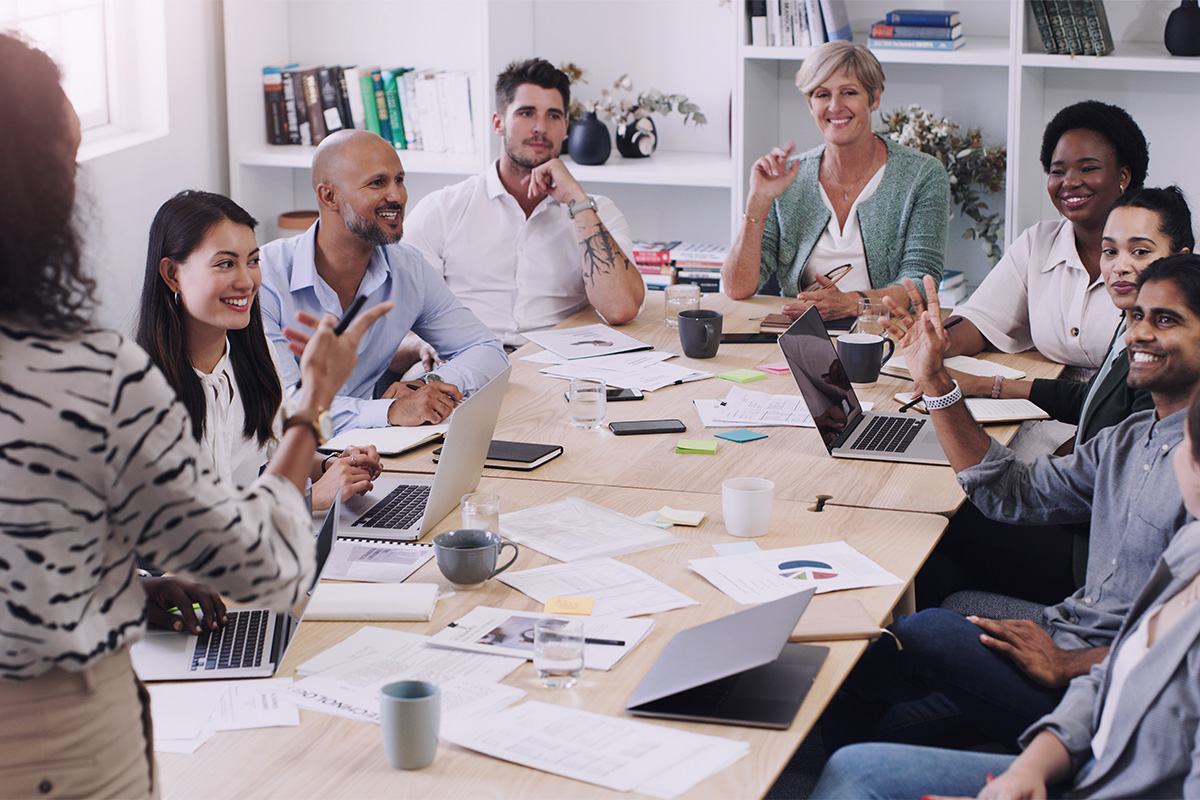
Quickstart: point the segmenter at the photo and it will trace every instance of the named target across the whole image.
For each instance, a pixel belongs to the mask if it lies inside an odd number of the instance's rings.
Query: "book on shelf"
[[[378,107],[376,99],[372,74],[380,68],[374,67],[362,67],[357,69],[360,98],[365,129],[382,136]]]
[[[1055,0],[1055,13],[1058,18],[1066,49],[1064,54],[1077,55],[1083,55],[1082,42],[1070,6],[1069,0]]]
[[[655,275],[642,273],[642,277],[647,289],[652,290],[663,290],[665,287],[674,283],[674,276],[666,274]]]
[[[362,126],[362,117],[360,113],[357,117],[354,115],[345,73],[348,68],[353,71],[354,67],[346,68],[339,66],[333,66],[330,71],[337,93],[337,105],[342,121],[343,128],[352,129]]]
[[[747,0],[746,6],[749,22],[750,46],[765,46],[769,44],[767,33],[767,0]]]
[[[820,0],[802,0],[805,4],[808,39],[808,45],[817,46],[828,41],[822,16]]]
[[[290,144],[287,106],[286,105],[283,78],[283,71],[297,65],[291,64],[278,64],[262,67],[267,142],[271,144]]]
[[[302,70],[301,77],[304,97],[311,136],[311,144],[318,145],[326,136],[328,131],[325,125],[319,77],[319,67]]]
[[[396,69],[381,69],[381,78],[384,89],[384,96],[390,128],[390,139],[396,149],[407,149],[407,141],[405,136],[398,79],[408,68],[398,68]]]
[[[366,116],[366,108],[361,84],[362,70],[357,67],[346,67],[342,72],[341,87],[348,108],[352,126],[357,129],[370,129]]]
[[[890,12],[886,15],[885,24],[895,26],[929,26],[952,27],[960,22],[960,16],[958,11],[951,11],[916,9],[898,9]]]
[[[297,84],[294,79],[295,68],[299,65],[292,64],[281,69],[281,80],[285,112],[288,129],[288,144],[302,144],[300,125],[301,117],[297,114],[296,95]],[[306,115],[303,122],[307,122]]]
[[[1113,51],[1113,43],[1110,30],[1107,23],[1107,17],[1103,7],[1103,0],[1069,0],[1071,15],[1080,39],[1080,48],[1083,54],[1101,56],[1107,55]]]
[[[657,265],[670,263],[670,250],[681,245],[681,241],[669,241],[655,242],[643,240],[633,240],[631,255],[636,264],[650,264]]]
[[[1042,43],[1044,54],[1056,54],[1058,49],[1053,31],[1050,24],[1050,16],[1047,10],[1047,0],[1030,0],[1030,6]],[[1051,4],[1054,0],[1048,0]]]
[[[873,49],[893,49],[916,50],[949,51],[956,50],[964,46],[966,38],[960,37],[952,40],[936,39],[897,39],[877,38],[871,37],[868,42],[868,46]]]
[[[391,118],[387,106],[385,87],[381,68],[372,68],[371,77],[376,108],[376,115],[379,121],[381,137],[389,141],[393,141],[392,134]]]
[[[797,40],[797,15],[795,7],[798,2],[803,4],[804,0],[779,0],[780,6],[781,34],[780,42],[784,46],[804,44],[803,39]]]
[[[782,36],[780,4],[780,0],[767,0],[766,5],[767,17],[767,37],[769,46],[780,46]]]
[[[831,41],[844,40],[849,41],[853,38],[847,9],[844,0],[820,0],[820,4],[827,40]]]
[[[346,127],[340,105],[340,91],[334,71],[335,67],[320,67],[317,72],[320,95],[321,113],[325,127],[326,135],[341,130]]]
[[[294,144],[312,145],[311,127],[308,117],[307,104],[303,81],[303,74],[311,68],[296,67],[289,69],[285,69],[283,73],[283,80],[290,83],[292,87],[291,100],[294,106],[297,123],[297,136],[291,137]],[[285,87],[285,102],[287,102],[289,94]]]
[[[720,245],[685,242],[680,242],[669,250],[671,262],[695,262],[720,266],[729,254],[729,248]]]
[[[881,21],[873,25],[870,35],[873,38],[904,39],[952,39],[961,37],[964,33],[961,23],[951,27],[935,26],[893,26]]]

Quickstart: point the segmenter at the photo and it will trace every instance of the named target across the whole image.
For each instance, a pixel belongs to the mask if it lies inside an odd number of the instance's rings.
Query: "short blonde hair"
[[[834,73],[844,70],[858,80],[868,92],[871,102],[875,101],[883,90],[885,79],[883,70],[879,62],[866,46],[843,40],[826,42],[817,48],[803,63],[797,73],[795,83],[806,99]]]

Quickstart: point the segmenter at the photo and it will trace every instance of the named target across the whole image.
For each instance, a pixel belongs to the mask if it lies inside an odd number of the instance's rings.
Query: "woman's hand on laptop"
[[[139,579],[147,598],[146,607],[147,620],[150,625],[176,631],[187,631],[198,635],[201,631],[201,624],[198,612],[203,615],[203,624],[212,631],[226,624],[228,620],[223,602],[217,593],[204,585],[174,576],[163,576]]]

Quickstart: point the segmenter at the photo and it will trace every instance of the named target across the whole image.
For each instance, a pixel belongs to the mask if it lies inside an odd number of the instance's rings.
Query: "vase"
[[[650,156],[656,149],[657,136],[655,124],[650,116],[638,118],[628,124],[622,123],[618,125],[616,133],[617,148],[620,155],[626,158],[642,158]]]
[[[1179,56],[1200,56],[1200,5],[1197,0],[1182,0],[1181,5],[1170,13],[1164,31],[1164,41],[1166,48],[1171,54]]]
[[[574,162],[581,165],[599,165],[605,163],[611,152],[611,141],[607,126],[597,118],[595,112],[581,112],[580,118],[571,122],[568,139],[568,146],[571,157]]]

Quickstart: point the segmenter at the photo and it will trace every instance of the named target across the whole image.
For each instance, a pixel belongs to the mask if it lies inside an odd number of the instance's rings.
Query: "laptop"
[[[492,438],[512,367],[507,368],[462,403],[451,416],[433,479],[397,478],[377,478],[371,492],[344,502],[336,531],[340,537],[403,541],[418,540],[459,504],[461,497],[477,487]]]
[[[339,503],[335,501],[334,506],[326,513],[316,538],[316,575],[312,585],[289,611],[281,614],[264,608],[240,608],[227,611],[228,623],[216,631],[202,630],[199,635],[184,631],[149,630],[130,650],[134,669],[141,681],[165,681],[270,677],[278,670],[295,635],[309,601],[325,567],[334,542]]]
[[[863,411],[859,400],[843,370],[834,345],[815,307],[810,307],[777,339],[791,373],[809,410],[822,441],[832,457],[924,464],[949,464],[929,417],[923,415]]]
[[[676,633],[624,706],[632,715],[776,729],[789,728],[829,651],[827,647],[787,642],[792,632],[816,590],[812,588]]]

